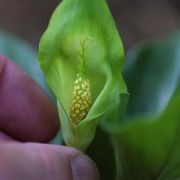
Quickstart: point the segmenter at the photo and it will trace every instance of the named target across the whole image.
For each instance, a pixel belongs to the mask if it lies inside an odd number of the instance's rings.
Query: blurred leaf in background
[[[45,83],[43,74],[42,73],[37,63],[37,54],[35,50],[32,47],[22,40],[21,40],[14,36],[9,33],[4,32],[0,32],[0,53],[6,56],[12,60],[17,64],[31,76],[43,89],[45,89],[48,94],[50,94],[50,93]]]
[[[140,45],[128,52],[124,69],[125,80],[129,90],[130,96],[127,108],[126,116],[120,118],[119,114],[126,109],[121,108],[126,106],[128,100],[126,96],[124,98],[124,105],[109,115],[110,119],[114,118],[112,122],[105,121],[101,123],[101,129],[98,130],[95,140],[90,147],[88,152],[97,164],[100,170],[101,178],[105,180],[112,179],[123,180],[172,180],[180,177],[180,114],[179,110],[180,106],[180,33],[177,33],[169,37],[159,41],[146,43]]]
[[[180,33],[177,33],[159,42],[153,42],[145,44],[136,48],[130,52],[127,57],[127,61],[124,72],[126,81],[131,95],[128,105],[127,120],[131,121],[122,128],[119,134],[115,135],[116,143],[119,142],[122,144],[118,144],[117,148],[121,148],[121,158],[123,169],[123,173],[124,179],[174,179],[180,176],[180,142],[179,138],[180,134],[180,111],[179,113],[180,104]]]
[[[125,121],[119,121],[119,126],[116,122],[116,126],[104,124],[100,127],[111,134],[112,140],[115,149],[115,156],[117,164],[117,179],[130,180],[165,180],[172,180],[180,177],[180,110],[179,112],[180,104],[180,33],[177,33],[159,42],[149,42],[136,47],[127,54],[126,62],[124,70],[125,80],[129,90],[130,96]],[[105,147],[103,150],[104,158],[107,156]],[[112,113],[112,117],[117,117]],[[111,163],[109,168],[113,167]]]

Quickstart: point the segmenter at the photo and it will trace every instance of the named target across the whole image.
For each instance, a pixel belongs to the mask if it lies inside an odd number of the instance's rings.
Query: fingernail
[[[71,163],[73,178],[73,180],[97,180],[99,179],[99,175],[96,165],[94,163],[88,156],[82,154],[80,155],[79,155],[72,159]]]
[[[5,61],[5,57],[1,55],[0,56],[0,77],[2,73],[4,68]]]

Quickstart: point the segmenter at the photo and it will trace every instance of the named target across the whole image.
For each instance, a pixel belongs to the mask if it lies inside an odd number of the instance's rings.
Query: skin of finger
[[[45,145],[44,144],[28,143],[24,144],[20,143],[19,144],[15,143],[0,144],[0,179],[7,180],[13,179],[14,180],[42,180],[72,180],[72,174],[70,164],[71,159],[78,155],[82,153],[77,150],[70,148],[61,146]]]
[[[31,141],[46,142],[52,138],[56,134],[59,127],[59,123],[57,109],[53,104],[50,99],[42,89],[21,69],[15,64],[13,62],[2,56],[0,56],[0,108],[0,130],[12,137],[21,141]]]
[[[0,144],[3,143],[10,142],[14,142],[12,141],[19,142],[14,139],[10,137],[2,132],[0,132]]]

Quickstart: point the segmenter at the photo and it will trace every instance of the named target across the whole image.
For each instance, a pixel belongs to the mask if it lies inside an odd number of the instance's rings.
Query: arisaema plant
[[[125,79],[127,83],[130,94],[129,103],[127,89],[121,74],[124,56],[124,53],[121,40],[112,17],[105,0],[63,0],[53,14],[48,27],[41,39],[39,50],[39,63],[45,75],[47,83],[57,99],[57,103],[59,112],[63,137],[66,144],[84,150],[88,148],[87,152],[97,164],[103,179],[142,180],[173,180],[180,177],[180,170],[179,166],[180,160],[179,122],[180,116],[179,112],[180,100],[179,85],[180,69],[179,57],[180,39],[179,34],[164,40],[163,42],[149,43],[136,48],[128,54],[124,71]],[[98,126],[98,132],[95,141],[91,144]]]
[[[57,99],[63,137],[66,144],[84,150],[88,147],[94,137],[97,125],[100,119],[104,119],[109,112],[118,107],[121,102],[121,94],[127,94],[126,86],[123,80],[121,72],[122,66],[124,59],[124,53],[123,46],[111,14],[105,0],[63,0],[52,15],[49,25],[40,42],[39,51],[39,63],[46,77],[47,83]]]

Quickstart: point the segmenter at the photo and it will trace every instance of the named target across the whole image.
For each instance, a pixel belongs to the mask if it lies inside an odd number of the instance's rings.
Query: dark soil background
[[[142,41],[152,39],[156,39],[178,30],[180,26],[180,0],[108,0],[109,5],[124,43],[125,49],[127,50],[134,45]],[[0,0],[0,29],[15,33],[20,37],[24,39],[32,44],[37,48],[40,37],[43,32],[47,26],[50,16],[54,9],[60,1],[58,0]]]

